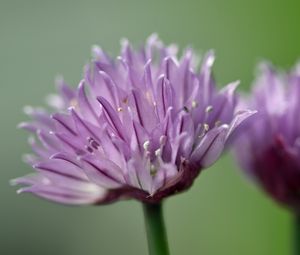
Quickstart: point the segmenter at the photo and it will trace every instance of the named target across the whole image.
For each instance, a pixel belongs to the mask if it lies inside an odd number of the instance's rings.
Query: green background
[[[58,74],[63,74],[70,83],[76,85],[82,76],[82,66],[90,59],[90,45],[99,44],[114,55],[118,54],[120,37],[127,37],[137,45],[153,32],[157,32],[166,43],[176,42],[181,46],[191,45],[201,52],[211,48],[216,49],[217,59],[214,70],[219,83],[224,84],[241,78],[241,91],[249,88],[257,62],[265,58],[284,68],[292,67],[300,54],[300,6],[299,1],[256,0],[248,1],[237,0],[201,1],[98,1],[66,1],[0,0],[0,108],[1,118],[0,163],[0,254],[44,255],[121,254],[135,255],[147,254],[141,206],[135,201],[120,202],[109,206],[76,208],[53,204],[29,195],[15,195],[15,188],[8,186],[8,180],[31,171],[21,160],[21,154],[30,151],[26,143],[27,135],[14,127],[25,118],[21,110],[24,105],[42,105],[46,94],[54,92],[53,79]],[[240,173],[230,157],[226,155],[215,165],[201,174],[190,191],[167,200],[165,204],[165,213],[172,255],[186,254],[225,255],[239,254],[248,255],[283,255],[291,253],[291,216],[287,211],[278,207]]]

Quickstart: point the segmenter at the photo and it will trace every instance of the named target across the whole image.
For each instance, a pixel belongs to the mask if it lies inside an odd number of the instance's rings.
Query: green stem
[[[300,215],[295,215],[294,226],[294,255],[300,255]]]
[[[166,232],[163,217],[162,203],[152,204],[148,204],[144,203],[143,206],[145,222],[146,232],[147,236],[148,244],[149,255],[169,255],[169,250],[167,240]]]

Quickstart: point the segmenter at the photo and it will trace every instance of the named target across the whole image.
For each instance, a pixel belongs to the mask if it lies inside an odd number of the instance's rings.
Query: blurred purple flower
[[[41,197],[67,204],[94,204],[107,203],[119,199],[133,198],[146,202],[158,202],[165,197],[189,188],[200,171],[214,163],[220,156],[228,139],[239,124],[254,112],[248,111],[235,112],[236,98],[234,92],[238,82],[230,84],[219,92],[212,77],[211,70],[214,60],[214,55],[211,51],[205,56],[199,73],[194,71],[196,58],[191,49],[187,49],[181,58],[177,59],[177,48],[173,45],[167,47],[154,35],[148,39],[145,47],[138,51],[134,51],[126,40],[122,41],[121,55],[116,60],[112,59],[98,47],[93,48],[93,61],[85,68],[84,77],[76,90],[71,89],[62,79],[58,81],[59,95],[53,95],[48,98],[49,105],[54,107],[56,112],[51,115],[45,110],[28,107],[24,111],[34,120],[29,123],[23,123],[19,126],[32,132],[38,140],[30,137],[30,144],[36,156],[26,156],[26,161],[37,170],[35,174],[16,179],[12,183],[27,185],[18,192],[31,192]]]
[[[276,71],[268,64],[265,63],[260,66],[260,74],[255,82],[252,95],[248,100],[244,100],[243,105],[258,110],[258,113],[250,123],[244,122],[240,129],[242,131],[235,145],[235,153],[242,168],[246,170],[263,188],[266,192],[270,194],[274,199],[282,204],[299,211],[300,207],[300,120],[299,116],[300,104],[300,66],[298,66],[288,74]]]

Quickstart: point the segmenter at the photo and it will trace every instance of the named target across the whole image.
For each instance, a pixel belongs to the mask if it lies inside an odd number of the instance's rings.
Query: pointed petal
[[[116,112],[105,98],[101,97],[98,97],[97,99],[104,109],[107,115],[111,125],[119,136],[123,139],[126,140],[127,136],[124,130],[124,128],[121,122],[119,117]]]
[[[124,182],[124,178],[122,172],[122,170],[115,164],[111,161],[103,158],[101,159],[96,158],[90,155],[85,156],[80,159],[83,163],[83,168],[90,180],[99,185],[106,188],[113,189],[118,188],[122,186]]]
[[[215,159],[216,161],[223,151],[226,137],[228,130],[228,125],[222,125],[211,130],[206,134],[199,144],[194,150],[191,156],[191,161],[197,163],[195,164],[200,164],[201,167],[207,167],[214,163]]]
[[[250,117],[257,113],[257,111],[249,110],[238,111],[231,123],[229,127],[228,133],[226,139],[234,132],[239,125],[240,125],[246,120]]]
[[[52,119],[56,120],[57,124],[57,126],[56,130],[59,132],[66,132],[74,136],[78,136],[77,135],[75,131],[75,127],[74,122],[70,115],[60,113],[56,113],[51,116],[52,118]]]
[[[60,176],[74,180],[81,181],[87,181],[86,177],[82,170],[77,166],[73,164],[70,163],[70,162],[57,159],[49,159],[51,160],[41,162],[34,165],[34,168],[38,169],[44,172],[45,174],[56,175]]]
[[[85,80],[82,80],[79,85],[78,90],[78,100],[79,108],[83,116],[87,119],[94,123],[97,123],[98,121],[98,116],[91,104],[92,103],[88,100],[92,100],[87,97],[86,91],[86,87],[84,81]]]
[[[93,204],[105,199],[107,193],[106,189],[100,187],[92,184],[88,184],[82,187],[70,188],[48,185],[35,185],[30,187],[22,188],[17,192],[19,193],[30,192],[40,197],[59,203],[73,205],[78,205]]]

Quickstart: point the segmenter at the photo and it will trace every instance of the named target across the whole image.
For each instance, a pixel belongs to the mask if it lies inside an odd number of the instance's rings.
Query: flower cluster
[[[240,136],[235,145],[235,153],[240,164],[274,199],[282,204],[299,211],[300,207],[300,147],[300,123],[299,119],[300,99],[300,68],[298,66],[288,74],[276,71],[271,65],[265,63],[260,66],[260,74],[254,85],[251,97],[243,100],[243,105],[258,110],[254,120],[244,125]]]
[[[191,49],[185,50],[181,57],[177,58],[177,47],[173,45],[166,46],[154,35],[148,39],[144,48],[134,51],[127,40],[122,40],[121,55],[114,60],[98,47],[93,47],[93,61],[85,67],[84,76],[77,89],[72,89],[62,80],[58,81],[59,95],[53,95],[48,98],[49,104],[55,108],[50,115],[46,110],[26,107],[25,112],[32,118],[31,122],[19,124],[21,127],[33,133],[30,143],[35,155],[26,156],[26,161],[37,170],[34,174],[16,179],[12,183],[25,185],[19,192],[31,192],[41,197],[65,204],[98,204],[111,202],[118,199],[134,198],[149,203],[158,202],[165,197],[189,188],[200,171],[214,163],[223,151],[228,140],[238,125],[254,113],[248,110],[236,112],[235,108],[237,100],[234,92],[238,82],[227,85],[220,91],[216,88],[211,69],[214,61],[214,52],[208,52],[203,59],[200,70],[196,71],[196,57]]]

